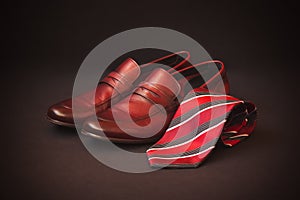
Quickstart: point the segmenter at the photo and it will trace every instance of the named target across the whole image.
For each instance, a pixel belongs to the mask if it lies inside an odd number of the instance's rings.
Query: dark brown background
[[[1,195],[8,199],[19,197],[35,199],[195,199],[280,199],[296,195],[299,188],[299,130],[298,101],[299,97],[298,80],[299,67],[298,56],[298,11],[293,3],[286,1],[254,2],[243,3],[226,1],[222,2],[210,1],[171,1],[167,3],[151,1],[118,1],[74,3],[76,1],[45,1],[31,2],[24,1],[8,5],[3,5],[5,17],[2,26],[3,40],[1,90],[2,159],[1,164],[2,180]],[[48,106],[71,95],[74,78],[81,63],[91,49],[108,37],[125,30],[144,26],[156,26],[175,29],[192,37],[205,47],[212,57],[223,60],[226,65],[233,95],[255,102],[259,109],[258,125],[252,137],[234,148],[230,149],[219,146],[212,156],[198,169],[184,169],[162,170],[147,174],[129,174],[116,171],[101,164],[88,153],[74,130],[56,127],[43,120]]]

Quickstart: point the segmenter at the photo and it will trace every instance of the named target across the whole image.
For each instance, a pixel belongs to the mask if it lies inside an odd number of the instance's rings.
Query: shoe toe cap
[[[48,109],[47,116],[48,118],[53,121],[56,121],[64,123],[69,123],[73,124],[74,122],[71,108],[68,107],[63,105],[57,104],[52,106]]]

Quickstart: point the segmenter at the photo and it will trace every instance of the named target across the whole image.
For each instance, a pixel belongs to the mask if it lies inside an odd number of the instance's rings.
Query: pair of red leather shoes
[[[82,124],[82,133],[100,139],[108,139],[114,142],[127,143],[144,143],[156,141],[161,137],[167,128],[180,102],[189,90],[190,84],[194,87],[206,87],[210,84],[210,90],[220,93],[229,93],[229,87],[226,76],[223,63],[219,61],[211,61],[205,62],[192,66],[187,62],[190,56],[188,52],[183,51],[160,58],[146,64],[139,66],[133,59],[129,58],[123,62],[120,66],[110,73],[100,81],[98,86],[95,90],[82,95],[76,98],[73,102],[80,112],[74,116],[72,109],[72,99],[68,99],[58,103],[50,107],[47,114],[48,120],[53,123],[64,126],[74,127],[74,117],[76,117]],[[163,63],[172,67],[168,70],[161,68],[154,69],[150,74],[143,70],[147,68],[149,69],[153,63]],[[211,65],[217,66],[219,71],[215,74],[211,74]],[[91,117],[96,109],[97,119]],[[201,77],[209,77],[208,81],[204,81]],[[196,70],[199,66],[200,73]]]

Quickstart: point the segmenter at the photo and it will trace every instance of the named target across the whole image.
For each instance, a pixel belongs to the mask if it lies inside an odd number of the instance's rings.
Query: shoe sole
[[[154,138],[148,139],[136,140],[132,139],[128,139],[114,138],[110,138],[97,135],[93,133],[89,132],[85,130],[81,130],[81,134],[85,135],[86,136],[90,136],[90,137],[104,141],[110,141],[115,143],[132,144],[143,144],[152,143],[157,141],[157,138],[153,139]]]
[[[136,140],[132,140],[116,138],[109,138],[100,136],[84,130],[81,131],[81,132],[83,135],[90,136],[90,137],[104,141],[110,141],[115,143],[132,144],[142,144],[151,143],[157,141],[157,139],[152,139]],[[56,120],[55,120],[47,116],[46,115],[46,119],[50,122],[56,125],[72,128],[75,128],[75,125],[70,123],[63,122]]]
[[[53,119],[46,115],[46,119],[50,122],[56,125],[68,127],[73,128],[75,128],[75,125],[71,123],[64,122]]]

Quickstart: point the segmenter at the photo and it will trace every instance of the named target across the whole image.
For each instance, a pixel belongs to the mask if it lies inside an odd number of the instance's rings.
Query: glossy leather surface
[[[179,103],[186,94],[184,91],[187,85],[191,80],[195,80],[196,82],[195,86],[204,89],[210,83],[210,89],[217,93],[229,94],[229,86],[223,63],[219,61],[209,61],[198,64],[200,65],[191,66],[191,70],[187,70],[189,67],[178,70],[183,73],[189,72],[184,77],[186,78],[178,78],[178,72],[172,73],[172,75],[163,69],[158,69],[151,74],[146,80],[139,85],[132,95],[126,98],[105,111],[98,114],[98,119],[90,118],[85,121],[82,129],[82,133],[99,139],[122,143],[144,143],[156,141],[158,139],[163,135],[178,107]],[[210,67],[210,64],[218,64],[218,72],[214,74],[206,74]],[[167,114],[166,119],[164,117],[164,112],[161,111],[157,105],[153,106],[155,104],[159,104],[166,110]],[[204,76],[207,75],[208,81],[201,80],[201,76]],[[163,126],[158,132],[154,133],[155,128]],[[137,125],[143,127],[147,126],[147,128],[142,130],[136,127]],[[201,67],[200,73],[193,67]],[[131,119],[135,123],[132,125]],[[177,80],[173,78],[177,76]],[[125,113],[128,111],[129,115]],[[115,119],[116,115],[118,119]]]
[[[73,100],[71,98],[57,103],[49,108],[47,114],[47,119],[51,122],[55,124],[64,126],[75,127],[74,122],[75,117],[80,124],[87,118],[94,114],[94,107],[97,114],[101,112],[124,97],[138,85],[136,85],[146,78],[157,65],[154,64],[159,64],[163,67],[167,66],[173,71],[182,69],[188,65],[188,61],[190,57],[190,53],[186,51],[179,51],[181,52],[172,53],[138,66],[134,60],[130,58],[126,60],[115,70],[102,79],[96,89],[80,96]],[[72,101],[75,102],[76,112],[72,111]],[[144,73],[140,73],[141,70]],[[76,113],[76,116],[73,115]]]
[[[99,82],[99,84],[95,90],[89,92],[77,97],[73,102],[75,103],[78,111],[76,113],[78,121],[82,121],[88,117],[93,114],[94,109],[95,107],[96,112],[101,112],[109,107],[112,102],[117,102],[122,98],[122,94],[125,94],[131,87],[134,81],[139,77],[140,73],[140,68],[138,64],[132,59],[128,58],[115,70],[111,72]],[[55,104],[48,109],[47,116],[48,120],[53,123],[66,126],[74,127],[74,118],[72,110],[72,100],[71,98]]]
[[[179,104],[176,96],[180,93],[181,87],[174,77],[166,71],[162,69],[155,69],[145,81],[140,84],[132,94],[110,108],[103,112],[98,114],[98,120],[91,118],[86,121],[83,126],[82,133],[102,139],[105,139],[104,132],[111,141],[118,142],[130,142],[141,143],[153,141],[160,137],[167,127],[171,119]],[[163,126],[161,130],[155,134],[153,132],[154,128]],[[135,126],[140,126],[145,127],[142,131]],[[141,137],[136,137],[132,135],[138,135]],[[162,110],[166,109],[166,113]],[[166,118],[166,120],[161,120]]]

